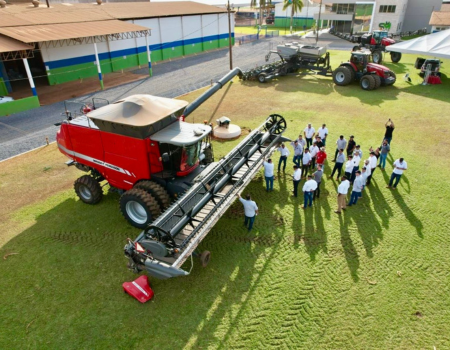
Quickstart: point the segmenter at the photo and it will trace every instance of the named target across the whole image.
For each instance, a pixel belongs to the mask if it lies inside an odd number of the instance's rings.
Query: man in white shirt
[[[308,175],[308,179],[305,183],[302,190],[303,190],[304,196],[304,204],[301,208],[306,209],[307,205],[309,204],[310,208],[312,206],[313,198],[313,194],[314,192],[317,188],[317,181],[313,180],[311,175]]]
[[[306,140],[307,144],[307,147],[310,147],[312,144],[312,140],[315,134],[315,130],[312,126],[311,123],[308,123],[307,127],[304,130],[304,136]]]
[[[266,184],[266,192],[273,191],[274,173],[274,164],[272,163],[272,159],[268,159],[266,162],[265,159],[263,164],[264,168],[264,173]]]
[[[311,163],[311,158],[308,147],[304,151],[302,159],[302,173],[303,177],[306,177],[309,168]]]
[[[338,202],[338,209],[334,212],[340,214],[342,210],[346,210],[346,198],[350,184],[346,176],[342,176],[342,181],[338,187],[337,192],[338,190],[337,204]]]
[[[353,158],[353,168],[350,181],[352,184],[356,176],[356,171],[359,170],[359,164],[361,160],[361,158],[359,155],[359,153],[355,152]]]
[[[370,185],[371,180],[374,172],[376,170],[377,164],[377,159],[374,151],[370,152],[370,156],[368,160],[369,160],[370,174],[367,178],[366,184],[369,185]]]
[[[328,130],[326,126],[326,124],[323,124],[321,128],[319,128],[318,133],[322,141],[324,147],[326,144],[326,139],[328,134]]]
[[[244,207],[245,219],[244,224],[248,229],[249,233],[251,231],[255,218],[258,213],[258,208],[255,202],[251,200],[251,196],[249,195],[246,196],[246,199],[241,198],[240,194],[236,194],[240,201],[243,205]]]
[[[293,188],[294,186],[293,195],[295,197],[297,197],[298,191],[298,186],[300,182],[302,173],[300,168],[296,165],[292,168],[294,168],[294,172],[292,176],[293,178]]]
[[[386,187],[389,188],[396,189],[402,175],[405,170],[407,170],[407,164],[405,160],[404,162],[404,158],[401,158],[396,160],[393,164],[394,167],[393,172],[390,178],[389,186]],[[394,182],[395,179],[395,184]]]
[[[293,147],[294,153],[293,161],[296,166],[297,164],[297,167],[300,167],[300,163],[303,152],[303,146],[297,141],[299,140],[294,140],[296,141],[291,142],[291,146]]]
[[[309,148],[309,152],[311,157],[311,168],[313,169],[315,168],[316,156],[319,151],[319,147],[318,149],[316,142],[313,142],[313,145]]]
[[[280,153],[280,159],[278,165],[278,172],[280,172],[282,162],[283,164],[284,162],[283,171],[284,173],[286,166],[286,160],[290,153],[283,143],[282,143],[278,150]]]
[[[341,175],[341,171],[345,161],[344,149],[343,148],[339,150],[336,160],[336,163],[330,176],[330,178],[332,178],[337,170],[338,172],[336,180],[338,180],[339,179]]]
[[[356,175],[355,179],[353,183],[353,189],[351,195],[350,201],[347,206],[352,206],[352,205],[357,203],[358,198],[361,197],[361,193],[363,189],[364,185],[364,180],[362,176],[361,175],[361,171],[357,170],[359,171],[356,171]]]
[[[345,165],[345,175],[349,180],[351,177],[354,166],[353,157],[351,154],[349,157],[348,155],[348,160]]]

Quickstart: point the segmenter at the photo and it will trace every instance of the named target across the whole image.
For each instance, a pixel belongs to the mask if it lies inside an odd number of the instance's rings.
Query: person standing
[[[297,197],[298,193],[298,186],[300,182],[301,178],[302,171],[301,170],[297,165],[294,165],[293,170],[294,168],[294,172],[292,176],[293,178],[293,188],[294,186],[293,195],[295,197]]]
[[[298,137],[298,141],[299,143],[302,147],[304,150],[306,147],[306,142],[302,135],[300,134]]]
[[[390,119],[389,118],[385,125],[386,129],[385,136],[384,134],[384,139],[388,141],[387,142],[390,146],[391,139],[392,141],[393,132],[395,128],[393,121]]]
[[[251,196],[248,194],[245,199],[242,198],[239,193],[235,195],[237,196],[244,207],[245,219],[244,224],[248,229],[249,233],[252,230],[253,226],[256,216],[258,213],[258,208],[255,202],[251,200]]]
[[[356,146],[356,142],[354,141],[354,137],[355,136],[351,135],[347,145],[346,153],[347,151],[347,156],[353,155],[353,151],[354,151]]]
[[[390,152],[390,146],[387,141],[386,139],[382,141],[384,142],[383,143],[381,147],[380,158],[379,166],[380,166],[382,171],[386,170],[385,169],[386,160],[389,152]]]
[[[357,155],[362,159],[363,155],[363,153],[361,149],[360,145],[356,145],[354,152],[353,153],[354,158],[356,154]]]
[[[313,192],[316,190],[317,186],[317,181],[313,180],[311,175],[308,175],[308,179],[305,183],[302,190],[303,190],[304,196],[304,205],[301,207],[305,210],[308,205],[311,207],[312,206],[313,198]]]
[[[316,145],[319,149],[323,147],[324,145],[324,144],[321,139],[320,136],[317,135],[315,140],[316,144]]]
[[[278,172],[280,172],[281,166],[282,162],[283,164],[283,172],[285,171],[286,165],[286,160],[290,153],[283,143],[282,143],[278,150],[280,153],[280,157],[278,165]]]
[[[359,170],[359,166],[361,159],[359,152],[355,152],[353,158],[353,170],[352,170],[350,182],[353,183],[354,180],[356,176],[356,171]]]
[[[339,138],[336,142],[336,146],[337,145],[333,162],[336,162],[337,157],[340,149],[345,150],[347,145],[347,141],[342,134]]]
[[[320,197],[320,187],[323,174],[323,171],[321,166],[319,165],[318,164],[317,169],[313,174],[313,178],[315,182],[316,180],[317,186],[317,187],[315,191],[314,190],[313,200]]]
[[[407,164],[405,160],[404,162],[404,158],[400,158],[395,161],[393,165],[394,167],[393,172],[391,175],[390,181],[388,186],[386,187],[396,189],[402,175],[405,170],[407,170]],[[395,179],[395,184],[394,182]]]
[[[347,179],[349,179],[351,178],[354,166],[353,157],[351,154],[349,157],[348,155],[348,159],[345,165],[345,175]]]
[[[302,173],[303,177],[306,177],[309,168],[311,163],[311,156],[307,147],[304,151],[302,159]]]
[[[322,141],[324,147],[326,144],[326,139],[328,135],[328,130],[326,126],[326,124],[323,124],[321,128],[319,128],[318,133]]]
[[[356,171],[356,175],[355,179],[353,183],[353,187],[351,195],[350,201],[347,206],[351,206],[357,203],[358,198],[361,197],[361,193],[363,189],[364,186],[363,181],[364,181],[361,175],[361,171],[357,170],[359,171]]]
[[[323,170],[324,168],[324,163],[327,157],[327,155],[325,151],[325,147],[322,147],[318,153],[317,152],[316,158],[317,168],[320,165]]]
[[[337,189],[338,193],[337,200],[338,205],[338,209],[334,212],[340,214],[342,210],[346,210],[346,198],[350,184],[346,176],[343,176],[340,184]]]
[[[311,169],[314,169],[315,167],[317,153],[319,152],[319,148],[317,146],[316,142],[314,141],[312,146],[309,148],[309,152],[311,157]]]
[[[308,123],[307,127],[304,130],[304,136],[306,140],[307,146],[308,147],[310,147],[312,144],[312,140],[315,134],[315,130],[312,126],[311,123]]]
[[[303,152],[303,146],[300,144],[299,144],[298,140],[296,140],[290,143],[293,148],[294,153],[293,162],[298,167],[300,167],[300,163]]]
[[[336,180],[340,180],[339,179],[341,175],[342,168],[345,161],[344,149],[343,148],[339,150],[333,170],[330,177],[331,178],[333,177],[337,169],[338,172]]]
[[[272,159],[268,159],[266,162],[265,159],[263,164],[264,168],[264,173],[266,184],[266,192],[273,191],[274,173],[274,164],[272,163]]]
[[[370,175],[368,175],[367,180],[367,185],[370,185],[373,174],[376,169],[377,163],[377,159],[375,155],[375,152],[371,151],[373,152],[370,152],[369,163],[370,171]]]

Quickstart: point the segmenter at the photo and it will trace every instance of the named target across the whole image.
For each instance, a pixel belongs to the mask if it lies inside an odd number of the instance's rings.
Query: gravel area
[[[229,70],[229,56],[227,48],[215,51],[196,55],[161,63],[155,64],[153,68],[153,77],[86,95],[70,101],[78,102],[89,101],[94,97],[115,101],[123,97],[135,94],[148,94],[166,97],[175,97],[209,85],[224,76]],[[54,124],[64,120],[64,102],[59,102],[54,104],[0,118],[0,161],[44,145],[48,136],[50,142],[55,141],[57,128]],[[233,46],[233,66],[246,70],[265,63],[264,58],[268,51],[275,48],[280,42],[298,41],[305,44],[315,44],[315,38],[291,38],[280,37],[276,38],[265,39],[239,46]],[[335,50],[350,50],[353,44],[328,34],[321,34],[319,44]],[[147,68],[134,71],[138,73],[146,73]],[[79,110],[79,107],[73,107],[69,110]]]

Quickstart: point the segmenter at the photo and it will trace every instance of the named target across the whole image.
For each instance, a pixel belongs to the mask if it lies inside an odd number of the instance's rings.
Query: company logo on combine
[[[391,26],[391,22],[385,21],[387,22],[381,23],[379,24],[379,28],[381,29],[390,30]]]

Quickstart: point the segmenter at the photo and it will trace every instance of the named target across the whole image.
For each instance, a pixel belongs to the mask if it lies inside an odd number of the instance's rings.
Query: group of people
[[[360,145],[356,143],[354,136],[350,136],[348,142],[342,134],[336,142],[336,148],[333,161],[334,166],[328,178],[332,179],[336,173],[336,180],[342,179],[337,189],[337,197],[338,207],[335,213],[340,213],[349,206],[356,205],[366,186],[370,186],[373,174],[378,166],[385,172],[386,160],[390,150],[390,145],[395,127],[393,122],[390,118],[385,125],[386,131],[381,146],[374,149],[370,146],[368,159],[363,160],[363,152]],[[328,130],[325,124],[316,132],[313,126],[309,123],[297,139],[289,143],[293,150],[293,190],[292,196],[297,197],[299,184],[304,177],[305,182],[302,188],[304,198],[303,209],[312,206],[314,200],[320,196],[320,189],[324,168],[324,163],[327,158],[325,147],[328,135]],[[402,175],[407,168],[407,164],[404,158],[399,158],[393,164],[394,168],[387,188],[396,189]],[[246,213],[246,226],[250,232],[258,209],[255,202],[248,195],[247,199],[240,199],[244,206]],[[273,191],[274,173],[274,165],[272,159],[265,159],[263,165],[267,192]],[[287,160],[291,153],[285,144],[279,144],[277,150],[280,154],[278,165],[278,172],[285,172]],[[347,204],[347,196],[351,186],[352,188],[350,198]],[[340,177],[343,170],[345,175]],[[248,208],[253,208],[250,212]]]

